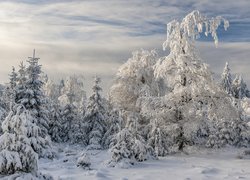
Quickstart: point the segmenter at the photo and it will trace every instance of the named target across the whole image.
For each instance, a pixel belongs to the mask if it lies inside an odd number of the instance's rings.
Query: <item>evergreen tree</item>
[[[10,83],[10,88],[13,89],[15,89],[17,82],[17,77],[18,75],[15,70],[15,67],[12,67],[12,73],[8,76],[10,77],[10,81],[9,85]]]
[[[249,91],[246,84],[243,79],[240,75],[236,75],[236,76],[232,84],[233,94],[234,97],[238,99],[243,99],[245,97],[249,97],[250,93],[249,95]]]
[[[102,139],[106,131],[106,127],[107,119],[105,109],[103,105],[103,100],[101,96],[100,91],[102,90],[99,84],[101,80],[97,77],[95,77],[94,84],[93,89],[92,87],[93,93],[89,98],[88,106],[87,107],[86,114],[84,118],[84,126],[86,130],[88,148],[91,149],[102,149]]]
[[[232,84],[232,77],[230,71],[230,70],[228,62],[226,62],[223,72],[221,76],[221,85],[222,87],[228,94],[233,95]]]
[[[234,121],[230,121],[223,119],[220,120],[222,121],[218,121],[214,126],[212,132],[209,136],[208,140],[206,144],[207,147],[212,147],[219,148],[224,147],[227,145],[229,145],[237,147],[250,147],[250,129],[248,125],[243,121],[239,119],[233,120]]]
[[[155,155],[151,147],[149,147],[146,143],[144,139],[140,134],[137,128],[138,128],[138,119],[135,114],[131,113],[127,118],[127,126],[115,135],[111,142],[111,146],[110,150],[112,155],[110,163],[111,166],[125,166],[133,165],[135,161],[144,161],[148,159],[148,158],[155,157]]]
[[[68,104],[62,109],[61,116],[62,114],[61,123],[61,131],[60,135],[63,142],[71,142],[71,143],[75,142],[74,135],[79,129],[80,128],[76,127],[77,120],[77,116],[76,107],[72,104]]]
[[[49,134],[51,137],[52,141],[56,142],[60,142],[62,141],[61,137],[62,127],[61,121],[62,123],[61,116],[62,118],[61,111],[61,110],[58,104],[55,103],[52,108],[51,113],[51,120],[49,126]]]
[[[34,123],[35,119],[31,116],[30,112],[26,110],[22,105],[16,105],[13,107],[14,111],[10,111],[9,115],[6,118],[2,125],[4,133],[0,138],[0,174],[13,174],[18,171],[25,172],[33,172],[37,171],[37,158],[38,158],[37,154],[32,147],[31,142],[33,140],[37,142],[38,135],[40,128]],[[32,138],[30,137],[32,134]]]
[[[34,116],[38,119],[38,124],[41,128],[43,137],[46,137],[48,133],[48,125],[49,121],[48,116],[48,112],[46,108],[46,104],[44,93],[42,89],[43,85],[43,83],[41,80],[40,76],[42,71],[41,72],[41,67],[38,63],[39,58],[35,58],[35,51],[34,49],[33,57],[29,57],[28,61],[29,65],[27,68],[27,78],[25,83],[26,89],[25,94],[24,96],[25,100],[22,104],[26,107],[26,109],[33,111]]]
[[[12,71],[10,75],[9,73],[9,82],[6,86],[4,90],[2,100],[4,101],[3,103],[3,107],[7,113],[8,112],[9,112],[13,103],[14,103],[15,99],[14,99],[16,91],[15,90],[17,83],[17,77],[18,75],[15,70],[15,67],[12,67]]]
[[[38,172],[38,154],[34,151],[42,151],[43,147],[39,146],[45,140],[39,136],[41,130],[39,126],[37,126],[37,119],[32,116],[31,111],[25,109],[25,107],[21,104],[15,104],[12,108],[5,120],[2,124],[2,128],[4,132],[4,134],[0,136],[0,174],[4,175],[8,175],[18,173],[15,175],[13,175],[14,179],[19,179],[19,177],[25,177],[22,179],[26,179],[26,175],[31,179],[51,180],[54,179],[50,176],[44,175]]]
[[[123,120],[121,113],[121,111],[114,109],[109,113],[107,124],[107,130],[103,137],[103,147],[105,148],[109,148],[110,144],[111,144],[112,140],[117,133],[121,130],[121,124]]]
[[[35,51],[34,49],[33,57],[29,57],[28,61],[29,65],[26,70],[25,66],[21,62],[18,79],[18,84],[16,88],[16,92],[15,103],[23,106],[26,110],[30,112],[31,115],[35,121],[36,125],[40,127],[38,134],[39,138],[34,139],[31,133],[29,137],[31,141],[31,145],[35,152],[38,153],[39,157],[48,157],[50,158],[54,156],[51,150],[51,145],[50,138],[48,134],[48,125],[49,121],[48,116],[48,111],[46,107],[46,101],[44,94],[42,90],[43,83],[40,79],[41,67],[38,63],[39,58],[35,58]]]
[[[167,153],[165,145],[166,145],[164,141],[164,134],[161,128],[156,121],[158,120],[155,120],[152,124],[151,132],[148,135],[148,145],[152,147],[154,150],[156,156],[165,156]]]
[[[83,89],[83,85],[82,78],[77,76],[71,76],[66,79],[66,82],[60,84],[62,85],[63,84],[61,91],[62,95],[58,98],[60,103],[63,108],[62,107],[61,120],[61,127],[62,125],[61,137],[64,142],[78,143],[82,143],[85,144],[84,131],[84,128],[82,127],[83,121],[83,114],[85,110],[84,109],[83,105],[86,98],[85,93]]]
[[[129,130],[128,128],[124,128],[115,136],[112,142],[110,151],[111,153],[111,158],[110,165],[113,166],[117,166],[120,162],[121,166],[127,166],[132,164],[133,165],[135,160],[134,157],[133,153],[132,148],[134,144],[134,138],[132,134]]]

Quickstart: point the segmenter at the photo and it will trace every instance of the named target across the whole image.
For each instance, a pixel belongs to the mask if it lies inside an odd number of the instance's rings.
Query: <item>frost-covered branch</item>
[[[213,38],[216,46],[218,45],[218,41],[217,30],[219,26],[223,23],[224,24],[224,28],[226,31],[229,26],[229,22],[227,20],[220,16],[218,16],[214,18],[208,18],[200,13],[199,11],[195,10],[189,14],[180,22],[174,20],[167,24],[167,38],[165,42],[163,44],[163,49],[170,48],[171,53],[175,55],[182,54],[188,54],[193,52],[194,48],[194,43],[195,39],[199,38],[201,33],[204,33],[207,37],[210,33]]]

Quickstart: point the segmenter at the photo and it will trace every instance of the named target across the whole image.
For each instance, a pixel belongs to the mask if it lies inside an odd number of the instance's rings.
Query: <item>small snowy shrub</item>
[[[90,169],[90,167],[91,163],[90,158],[88,154],[84,152],[84,153],[81,154],[77,161],[77,166],[80,167],[84,168],[85,169]]]
[[[146,145],[146,144],[142,137],[138,135],[132,133],[128,128],[125,128],[119,132],[115,137],[112,142],[110,151],[111,153],[111,158],[110,165],[112,166],[116,166],[129,167],[129,166],[134,164],[135,161],[144,161],[148,159],[149,158],[154,156],[152,148]]]

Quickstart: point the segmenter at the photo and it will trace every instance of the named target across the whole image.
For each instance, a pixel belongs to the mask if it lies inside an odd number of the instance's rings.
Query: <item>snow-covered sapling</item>
[[[87,152],[83,152],[80,156],[77,161],[77,166],[80,167],[81,167],[88,170],[90,169],[91,163],[90,158]]]

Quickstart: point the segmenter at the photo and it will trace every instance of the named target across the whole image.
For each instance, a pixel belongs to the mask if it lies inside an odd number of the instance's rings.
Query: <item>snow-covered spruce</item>
[[[24,107],[29,112],[33,119],[36,124],[40,129],[36,134],[37,138],[33,138],[32,135],[29,135],[31,145],[35,152],[38,153],[39,157],[44,157],[53,158],[53,153],[51,147],[51,143],[50,138],[48,134],[48,127],[49,129],[48,123],[49,123],[47,106],[46,105],[46,99],[42,90],[43,83],[40,79],[41,67],[38,63],[39,58],[35,58],[35,52],[34,50],[33,57],[29,57],[28,64],[30,65],[26,68],[21,64],[18,76],[18,80],[16,88],[15,103],[20,105]]]
[[[84,90],[83,89],[83,85],[82,78],[77,76],[71,76],[66,79],[66,81],[61,81],[61,83],[59,86],[60,91],[61,95],[58,98],[59,103],[62,108],[61,113],[61,121],[60,119],[61,124],[61,128],[60,135],[62,142],[79,143],[86,144],[85,131],[84,132],[83,121],[83,116],[85,113],[85,108],[86,94]]]
[[[107,130],[103,137],[103,143],[102,141],[103,146],[106,150],[106,148],[108,149],[112,141],[112,140],[117,133],[121,130],[122,122],[124,119],[122,118],[122,114],[120,110],[114,109],[109,112],[107,123]]]
[[[223,72],[221,76],[221,85],[224,90],[230,95],[233,95],[232,83],[233,79],[232,81],[232,76],[230,70],[228,62],[226,62]]]
[[[85,117],[84,118],[84,127],[86,134],[88,149],[101,149],[103,148],[102,143],[102,139],[106,131],[107,116],[106,115],[105,109],[103,105],[103,100],[100,94],[101,88],[99,85],[100,81],[100,78],[96,77],[94,81],[93,92],[89,99]]]
[[[238,99],[243,99],[244,97],[248,97],[249,99],[250,95],[250,92],[247,87],[247,86],[242,77],[243,76],[237,75],[236,76],[234,80],[233,79],[232,86],[233,96]]]
[[[36,124],[32,122],[33,118],[29,111],[25,110],[21,105],[17,105],[14,107],[15,111],[10,111],[9,115],[6,118],[2,125],[2,127],[4,134],[0,138],[0,174],[13,174],[18,171],[27,172],[33,172],[37,171],[37,158],[38,158],[37,154],[33,149],[30,142],[31,138],[28,136],[32,136],[33,139],[37,138],[36,136],[40,130],[40,129]]]
[[[54,179],[51,176],[42,174],[38,170],[38,154],[34,150],[33,146],[31,145],[38,142],[42,139],[38,135],[41,130],[35,122],[36,122],[30,113],[31,112],[27,110],[21,105],[14,105],[12,109],[9,113],[4,122],[2,123],[2,127],[4,134],[0,136],[0,175],[12,175],[5,177],[1,177],[1,179],[23,179],[28,180],[28,179],[50,180]]]
[[[164,142],[166,134],[164,134],[164,132],[157,122],[157,119],[150,124],[151,128],[150,126],[151,131],[148,134],[148,145],[152,147],[153,148],[156,155],[157,156],[165,156],[167,154],[167,150],[166,143]]]
[[[58,104],[57,103],[53,105],[52,104],[52,109],[50,110],[51,114],[50,117],[51,115],[51,120],[49,124],[49,134],[51,137],[52,141],[57,142],[62,142],[61,134],[62,130],[61,117],[62,117],[61,110]]]
[[[213,147],[218,148],[223,147],[227,145],[231,145],[237,147],[250,147],[250,129],[248,125],[243,121],[241,119],[239,120],[228,121],[224,119],[220,120],[222,121],[218,121],[215,125],[214,129],[209,136],[209,138],[207,142],[207,147]]]
[[[131,132],[128,128],[124,128],[113,138],[110,150],[111,154],[111,160],[108,164],[113,167],[117,166],[121,167],[126,168],[132,165],[137,161],[142,161],[146,160],[151,157],[152,151],[145,143],[145,142],[141,136],[135,136],[135,134]]]
[[[77,115],[76,108],[73,104],[67,104],[62,110],[61,115],[62,113],[61,124],[61,128],[60,135],[63,142],[73,142],[73,136],[74,132],[78,129],[76,129],[73,127],[76,120]]]

